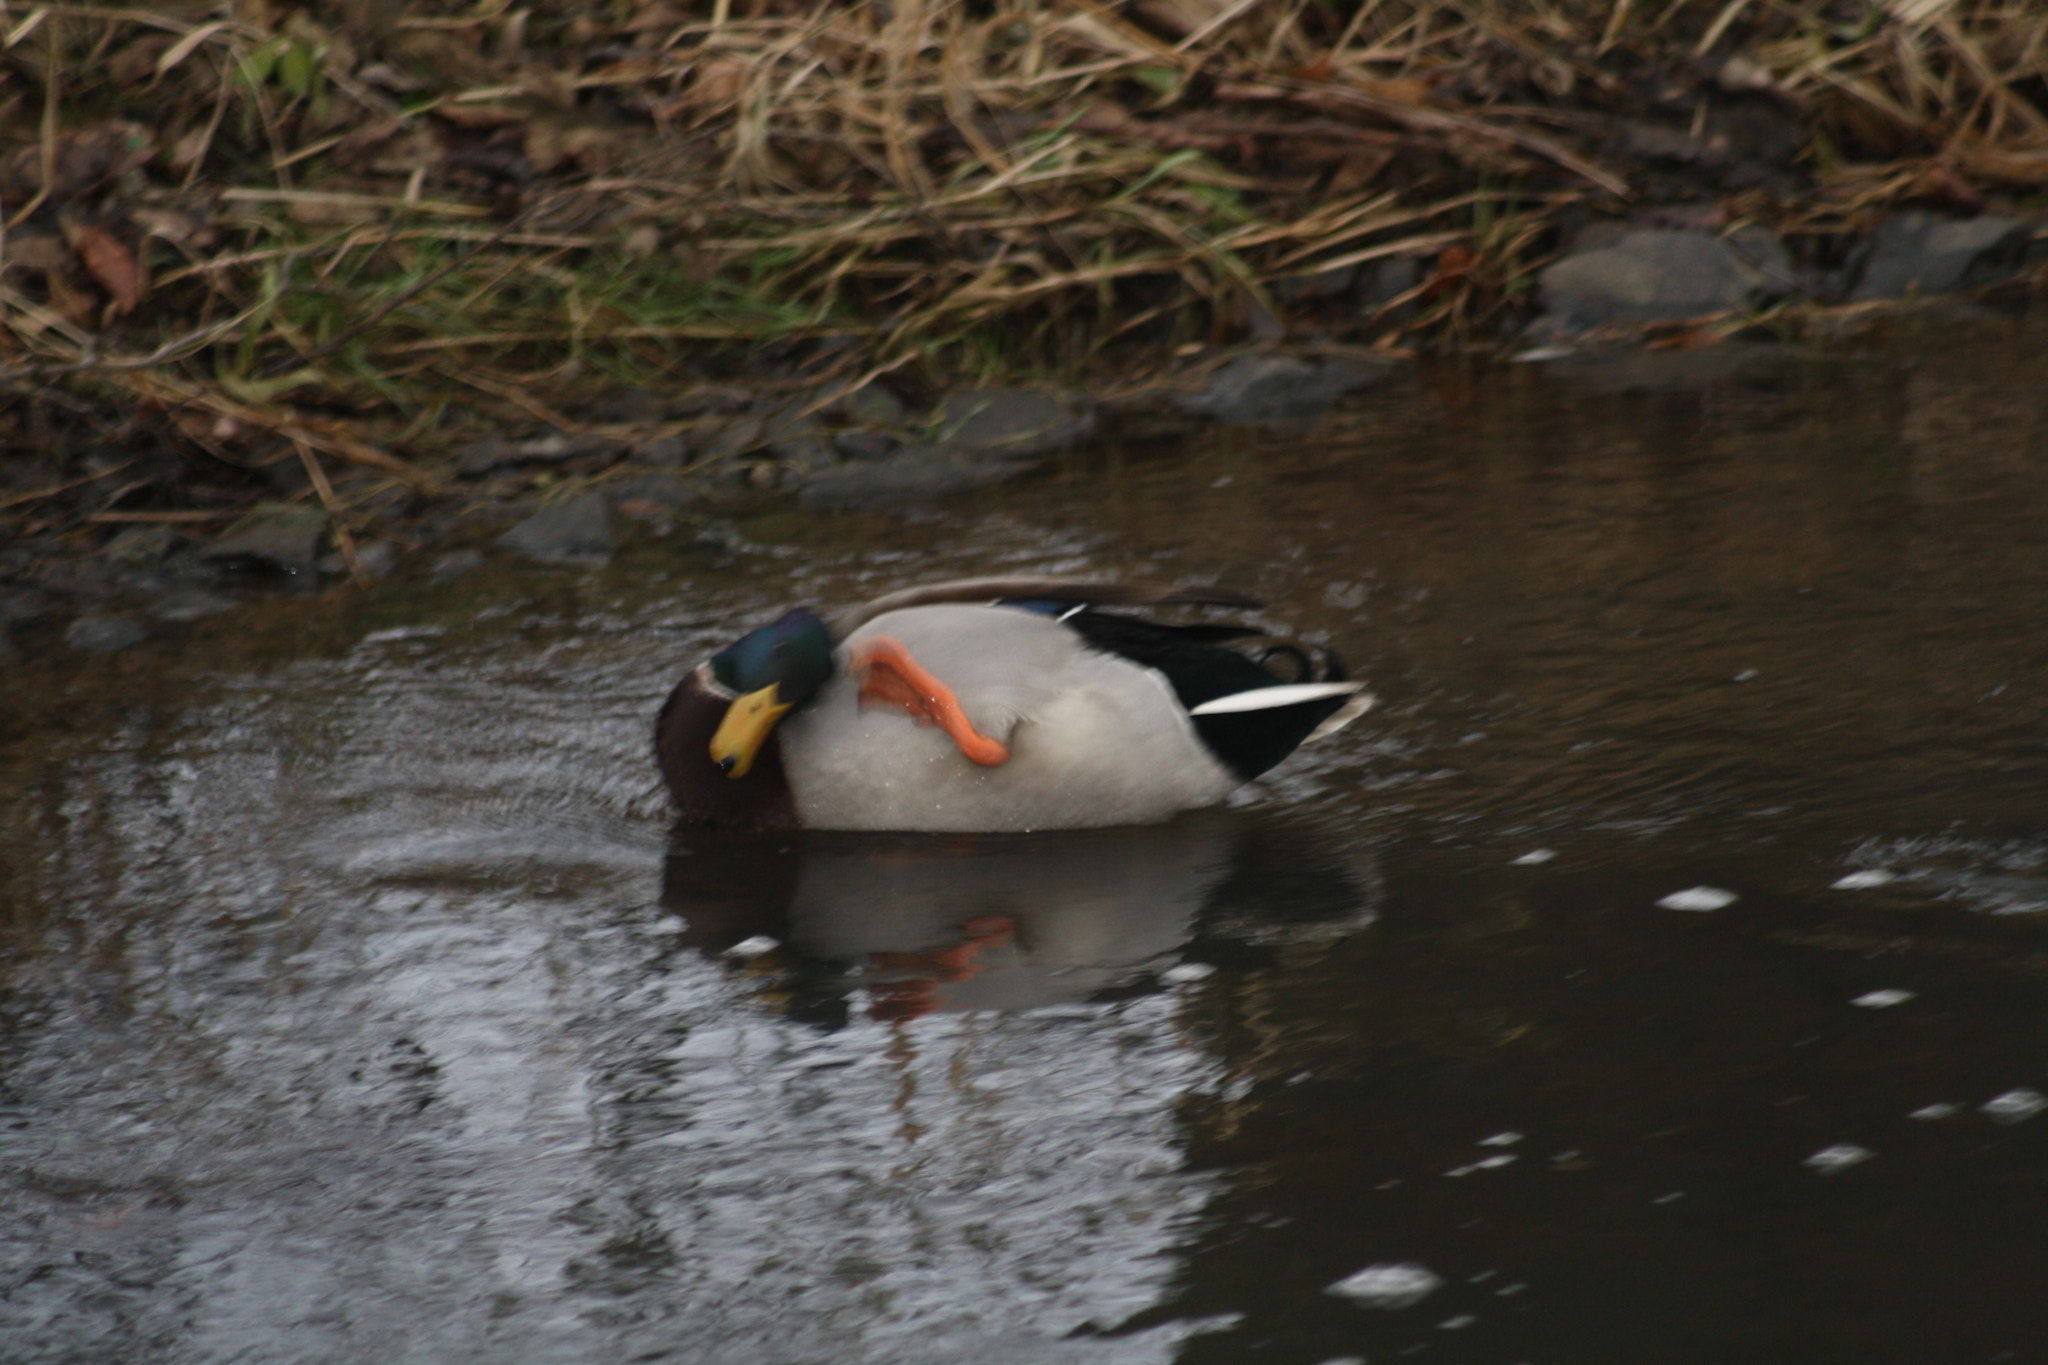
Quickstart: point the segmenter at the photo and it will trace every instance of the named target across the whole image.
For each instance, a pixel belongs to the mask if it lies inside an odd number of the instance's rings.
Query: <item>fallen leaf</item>
[[[1954,168],[1938,161],[1928,164],[1922,178],[1923,191],[1930,197],[1968,213],[1981,213],[1985,207],[1984,198],[1968,180]]]
[[[1424,285],[1421,298],[1433,301],[1468,281],[1472,267],[1478,258],[1469,246],[1453,245],[1445,248],[1439,253],[1433,272]]]
[[[123,317],[138,307],[147,293],[147,282],[140,262],[130,248],[106,230],[90,224],[66,226],[67,236],[79,260],[109,297],[108,315],[113,318]]]
[[[1362,78],[1352,82],[1352,88],[1378,99],[1404,104],[1421,105],[1429,103],[1435,83],[1431,78],[1423,76],[1380,79]]]
[[[1376,180],[1393,160],[1394,152],[1392,147],[1378,146],[1353,151],[1340,162],[1327,188],[1330,194],[1347,194],[1359,192]]]

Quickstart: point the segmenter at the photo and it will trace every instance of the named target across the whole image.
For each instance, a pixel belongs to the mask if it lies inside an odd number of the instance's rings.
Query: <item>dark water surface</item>
[[[2048,1361],[2048,327],[1981,319],[1848,354],[1656,357],[1411,374],[1303,437],[1220,432],[1189,448],[1082,455],[1034,483],[902,517],[756,520],[737,551],[646,535],[600,575],[495,566],[444,586],[388,585],[340,606],[284,603],[188,641],[64,667],[69,722],[6,753],[4,1012],[0,1029],[0,1357],[11,1362],[1255,1362]],[[645,748],[651,712],[681,666],[793,600],[837,604],[934,576],[1027,570],[1223,581],[1275,602],[1272,617],[1339,647],[1384,698],[1380,710],[1219,809],[1157,829],[984,839],[826,836],[743,841],[672,835]],[[1658,905],[1696,887],[1733,893],[1718,910]]]

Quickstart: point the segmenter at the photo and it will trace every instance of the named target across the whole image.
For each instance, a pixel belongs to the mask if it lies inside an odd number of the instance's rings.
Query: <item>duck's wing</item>
[[[1334,732],[1371,706],[1373,699],[1361,683],[1349,680],[1342,659],[1328,649],[1268,637],[1265,647],[1251,654],[1223,645],[1225,639],[1263,634],[1254,627],[1174,625],[1110,613],[1081,611],[1061,621],[1091,648],[1138,664],[1162,674],[1208,749],[1244,781],[1276,765],[1302,743]],[[1268,665],[1284,658],[1292,676],[1277,675]]]
[[[1263,605],[1256,598],[1224,588],[1194,588],[1043,577],[1020,576],[971,578],[918,586],[891,593],[837,614],[831,623],[835,638],[843,639],[877,616],[911,607],[938,604],[991,604],[1007,602],[1040,602],[1076,607],[1115,606],[1213,605],[1252,610]]]

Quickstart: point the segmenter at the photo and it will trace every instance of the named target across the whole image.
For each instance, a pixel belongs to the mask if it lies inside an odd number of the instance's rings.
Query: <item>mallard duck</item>
[[[885,596],[829,620],[799,609],[744,636],[683,676],[658,714],[654,736],[657,762],[685,821],[712,827],[960,831],[1017,831],[1150,823],[1211,803],[1367,709],[1372,699],[1331,654],[1281,642],[1256,658],[1229,646],[1262,633],[1241,623],[1174,625],[1107,608],[1180,604],[1255,607],[1249,598],[1219,590],[1168,590],[1065,580],[984,578],[935,584]]]

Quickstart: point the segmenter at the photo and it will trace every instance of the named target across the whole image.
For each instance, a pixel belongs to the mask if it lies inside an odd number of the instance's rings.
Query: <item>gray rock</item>
[[[888,432],[862,429],[838,432],[832,439],[833,448],[841,458],[852,461],[870,461],[882,459],[897,449],[900,444],[899,440]]]
[[[630,451],[630,443],[618,437],[586,431],[567,438],[562,445],[561,459],[576,459],[589,458],[607,461],[615,461],[624,457]]]
[[[671,417],[685,417],[708,413],[728,414],[741,411],[751,404],[753,396],[748,390],[732,386],[705,385],[686,392],[671,399],[667,406]]]
[[[422,494],[398,480],[375,474],[364,474],[335,481],[334,488],[340,502],[350,508],[354,515],[377,520],[391,520],[406,517],[426,508],[427,500]]]
[[[699,490],[673,474],[651,473],[632,477],[610,485],[608,491],[615,507],[630,502],[648,502],[672,509],[682,509],[699,500]]]
[[[647,464],[663,467],[680,467],[690,458],[691,446],[688,438],[681,434],[672,434],[653,438],[643,443],[635,453],[637,458]]]
[[[201,557],[218,566],[267,569],[310,578],[315,574],[317,557],[329,523],[324,510],[311,504],[263,503],[228,528],[216,541],[200,550]]]
[[[874,382],[840,396],[832,406],[848,422],[871,427],[899,427],[906,421],[907,409],[902,400],[892,391]]]
[[[801,505],[818,509],[869,510],[947,495],[1000,482],[1029,471],[1028,461],[981,457],[931,446],[912,446],[882,460],[845,464],[813,473],[803,484],[797,497]]]
[[[763,438],[775,460],[798,471],[811,471],[829,466],[835,461],[818,420],[806,411],[808,402],[792,403],[765,423]]]
[[[513,442],[498,434],[487,435],[462,448],[456,455],[458,473],[467,477],[476,477],[507,465],[557,464],[576,459],[616,460],[628,454],[631,445],[623,439],[595,432],[584,432],[572,436],[556,430],[548,430],[541,435],[524,441]]]
[[[1873,235],[1869,255],[1851,297],[1857,301],[1951,292],[1991,283],[2015,274],[2026,265],[2035,224],[2029,220],[1993,215],[1958,220],[1919,212],[1900,212],[1884,220]]]
[[[137,645],[149,637],[148,627],[132,616],[117,614],[96,614],[77,617],[66,630],[63,638],[66,644],[74,648],[95,653],[112,653]]]
[[[107,558],[137,567],[149,566],[160,562],[170,554],[177,544],[177,536],[165,525],[130,527],[117,534],[99,552]]]
[[[483,565],[487,561],[482,553],[473,549],[461,549],[443,555],[435,563],[430,571],[430,578],[437,583],[449,581]]]
[[[1200,392],[1179,397],[1174,404],[1182,410],[1231,424],[1288,427],[1307,425],[1322,417],[1339,396],[1380,376],[1385,370],[1342,358],[1318,363],[1297,357],[1273,354],[1250,354],[1237,357],[1215,372]]]
[[[592,415],[600,423],[649,424],[663,420],[668,406],[666,402],[645,388],[635,386],[616,390],[596,405]]]
[[[357,568],[364,580],[375,580],[388,577],[396,567],[401,554],[398,547],[389,541],[371,540],[358,543],[357,549]],[[322,558],[319,565],[323,573],[337,575],[349,573],[349,566],[346,557],[337,551]]]
[[[546,507],[504,533],[496,543],[503,548],[540,563],[597,567],[607,563],[616,546],[608,505],[603,494],[588,494]]]
[[[49,616],[56,610],[56,599],[49,593],[36,588],[23,587],[0,592],[0,622],[31,623]]]
[[[501,433],[492,432],[468,443],[455,452],[455,461],[459,475],[474,477],[487,473],[499,466],[515,462],[520,458],[509,439]]]
[[[157,568],[167,583],[200,586],[208,586],[217,583],[222,578],[218,567],[201,555],[204,547],[187,546],[175,552]]]
[[[294,497],[309,491],[313,485],[304,460],[287,453],[256,466],[256,472],[278,498]]]
[[[759,417],[746,417],[724,425],[706,441],[703,448],[704,460],[709,463],[723,463],[757,448],[762,442],[765,425]]]
[[[1429,275],[1429,263],[1423,258],[1411,256],[1395,256],[1381,259],[1364,267],[1362,301],[1367,312],[1377,312],[1421,284]]]
[[[1651,351],[1632,348],[1576,351],[1541,360],[1545,372],[1584,391],[1609,394],[1694,393],[1733,388],[1780,389],[1802,369],[1824,363],[1822,358],[1785,344],[1728,342],[1719,346]]]
[[[1272,285],[1274,296],[1282,302],[1291,304],[1312,302],[1337,298],[1353,291],[1357,285],[1360,269],[1356,264],[1304,275],[1282,278]]]
[[[157,620],[172,622],[190,622],[233,609],[236,603],[232,600],[198,587],[185,587],[170,590],[151,602],[146,609],[146,614]]]
[[[934,409],[930,420],[938,444],[960,455],[1006,459],[1030,459],[1068,448],[1092,433],[1096,422],[1092,408],[1070,395],[1050,391],[1017,389],[969,389],[947,394]]]
[[[1774,238],[1760,232],[1729,241],[1706,232],[1644,229],[1628,232],[1609,246],[1568,255],[1539,272],[1542,296],[1553,323],[1564,330],[1579,330],[1609,323],[1676,321],[1715,313],[1753,309],[1791,292],[1796,277],[1789,258]]]

